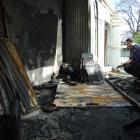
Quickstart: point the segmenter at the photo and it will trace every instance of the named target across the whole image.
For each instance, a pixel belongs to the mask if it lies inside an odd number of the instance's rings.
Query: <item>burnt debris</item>
[[[20,119],[21,113],[26,113],[32,110],[38,106],[35,93],[34,92],[25,71],[19,56],[16,50],[15,45],[13,42],[7,39],[1,39],[0,42],[0,139],[5,140],[18,140],[19,138],[19,129]]]

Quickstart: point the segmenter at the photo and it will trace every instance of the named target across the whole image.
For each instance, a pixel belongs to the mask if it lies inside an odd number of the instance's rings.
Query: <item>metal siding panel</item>
[[[65,51],[65,55],[64,62],[76,64],[80,62],[81,53],[86,52],[89,50],[88,47],[88,0],[65,0],[65,36],[65,45],[64,43]]]

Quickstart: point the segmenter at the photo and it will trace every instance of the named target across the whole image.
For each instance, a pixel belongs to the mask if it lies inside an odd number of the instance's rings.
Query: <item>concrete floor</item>
[[[128,102],[123,99],[121,95],[116,92],[108,83],[105,82],[101,85],[90,85],[78,83],[76,84],[71,84],[61,83],[58,85],[56,97],[55,102],[58,107],[58,109],[52,112],[45,112],[39,109],[35,111],[25,115],[21,117],[20,134],[21,140],[140,140],[140,124],[128,131],[123,128],[124,125],[131,121],[132,121],[140,116],[140,112],[135,109],[135,106],[131,106]]]
[[[103,84],[99,85],[86,84],[80,83],[70,84],[62,83],[58,84],[56,98],[55,100],[55,104],[59,107],[82,107],[95,105],[102,106],[120,107],[127,106],[132,106],[116,91],[105,81]]]

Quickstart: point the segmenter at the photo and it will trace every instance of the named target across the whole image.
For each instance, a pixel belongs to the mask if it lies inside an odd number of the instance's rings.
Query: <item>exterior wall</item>
[[[62,63],[62,20],[60,19],[58,23],[57,39],[57,43],[55,44],[57,44],[55,57],[54,65],[52,66],[47,66],[35,69],[36,70],[27,70],[27,71],[30,81],[36,85],[50,80],[51,78],[52,73],[55,72],[57,75],[60,66]]]
[[[104,35],[105,29],[105,25],[107,22],[109,26],[110,24],[110,20],[111,12],[105,4],[105,3],[98,1],[97,2],[97,11],[96,9],[96,5],[95,0],[90,0],[91,5],[90,9],[91,7],[91,53],[93,53],[94,59],[97,63],[98,62],[103,68],[105,60],[103,59],[105,59],[104,50],[105,52],[104,47],[105,43],[104,40],[105,36]],[[107,30],[109,35],[109,28]],[[107,37],[107,43],[109,42]],[[97,19],[98,21],[98,22],[96,21]],[[109,45],[107,44],[106,44],[107,46]],[[98,30],[97,29],[98,27]],[[97,33],[98,32],[98,35]]]
[[[109,62],[109,66],[110,66],[114,68],[116,68],[116,66],[120,64],[120,48],[114,47],[115,48],[111,47],[110,50],[110,52],[109,59],[110,57]]]
[[[110,59],[109,60],[109,65],[115,68],[116,66],[120,64],[120,46],[118,38],[114,37],[119,33],[119,30],[116,30],[120,28],[118,26],[112,26],[111,32],[112,30],[111,36],[112,40],[111,38],[110,51],[110,53],[109,58],[112,58]]]
[[[91,35],[90,33],[91,37],[90,36],[91,40],[91,44],[90,42],[91,46],[90,52],[93,54],[93,58],[96,63],[97,61],[97,14],[98,14],[96,5],[95,0],[89,0],[89,8],[91,13],[90,16],[90,23],[91,21],[90,25]]]
[[[95,0],[90,0],[91,6],[91,54],[92,52],[95,59],[93,59],[101,65],[101,67],[108,66],[116,67],[120,62],[120,24],[121,26],[120,18],[115,14],[114,13],[112,9],[112,6],[109,0],[96,1],[98,2],[98,18],[97,16],[95,4]],[[98,34],[96,32],[96,28],[98,27]],[[105,29],[107,33],[107,38],[105,35]],[[96,19],[98,19],[98,22],[96,22]],[[97,25],[95,24],[98,24],[98,26]],[[114,57],[115,56],[117,57]]]
[[[104,42],[105,40],[104,47],[105,45],[104,50],[105,48],[104,53],[104,57],[105,61],[104,59],[104,64],[105,68],[107,66],[109,66],[109,52],[110,38],[110,27],[111,25],[107,23],[105,25],[105,31],[104,36],[105,34],[105,38]]]
[[[110,39],[111,38],[110,46],[110,50],[109,53],[110,51],[109,55],[110,53],[109,58],[110,58],[109,61],[109,65],[112,67],[117,68],[115,67],[121,63],[121,21],[118,15],[116,14],[115,13],[112,17],[111,22],[112,20],[111,33]]]
[[[36,84],[42,82],[50,80],[51,74],[54,72],[58,73],[59,66],[62,62],[62,10],[63,0],[51,0],[41,1],[27,0],[29,1],[24,0],[20,1],[16,0],[5,0],[4,3],[5,8],[7,15],[6,22],[7,20],[8,37],[12,39],[16,42],[18,50],[21,56],[23,64],[28,72],[29,77],[31,81],[32,82]],[[16,11],[15,9],[16,6]]]
[[[99,26],[98,32],[99,30],[98,34],[99,38],[98,36],[99,41],[98,39],[99,42],[98,43],[98,63],[101,64],[99,65],[103,67],[104,65],[104,50],[105,52],[104,47],[104,35],[105,25],[105,21],[99,19],[98,25],[99,23],[98,27]]]

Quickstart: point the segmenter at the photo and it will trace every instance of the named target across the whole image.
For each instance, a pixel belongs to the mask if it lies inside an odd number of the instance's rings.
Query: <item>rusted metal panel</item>
[[[88,19],[88,0],[65,0],[64,3],[65,3],[64,10],[65,15],[64,16],[64,40],[65,38],[64,43],[64,62],[69,63],[71,63],[75,65],[79,64],[81,55],[82,53],[90,51],[89,50],[89,41],[88,43],[89,37]]]

